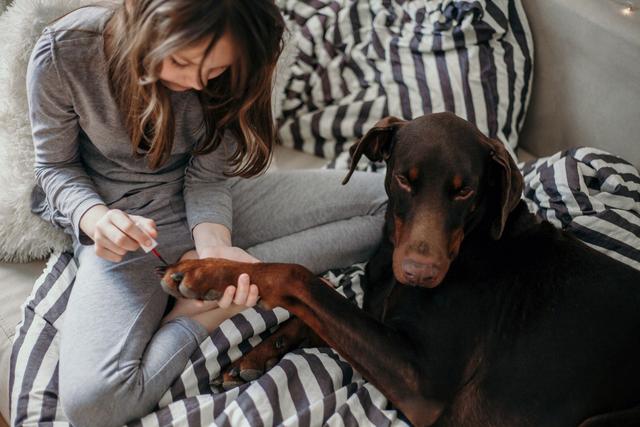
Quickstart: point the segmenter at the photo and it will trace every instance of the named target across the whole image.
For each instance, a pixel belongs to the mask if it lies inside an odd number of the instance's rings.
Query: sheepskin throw
[[[56,18],[81,5],[89,2],[86,0],[15,0],[0,17],[0,100],[0,261],[25,262],[46,257],[54,250],[65,250],[70,248],[70,237],[30,212],[30,194],[35,183],[34,168],[34,153],[28,111],[25,77],[28,63],[32,48],[45,26]]]

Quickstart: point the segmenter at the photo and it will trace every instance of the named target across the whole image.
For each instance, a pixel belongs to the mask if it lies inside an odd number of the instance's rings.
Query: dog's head
[[[351,149],[352,159],[351,169],[343,184],[347,182],[362,154],[375,161],[385,160],[387,164],[385,185],[389,200],[387,216],[387,232],[394,247],[393,262],[394,275],[400,283],[428,287],[434,287],[440,284],[458,253],[463,240],[471,231],[486,232],[495,240],[501,237],[507,218],[520,199],[523,182],[520,172],[502,143],[485,137],[474,125],[450,113],[438,113],[420,117],[411,121],[388,117],[380,121]]]

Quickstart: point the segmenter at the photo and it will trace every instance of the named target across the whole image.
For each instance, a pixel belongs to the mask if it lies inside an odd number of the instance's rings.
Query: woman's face
[[[202,76],[202,81],[206,82],[219,76],[235,61],[235,51],[231,37],[226,32],[212,48],[205,59],[204,54],[211,39],[206,39],[194,44],[178,50],[163,59],[159,79],[166,87],[173,91],[183,91],[191,89],[202,90],[201,79],[198,78],[198,72],[201,68]]]

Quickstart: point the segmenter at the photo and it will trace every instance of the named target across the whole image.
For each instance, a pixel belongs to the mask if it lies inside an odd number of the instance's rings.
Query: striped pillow
[[[281,10],[292,22],[292,38],[297,45],[298,54],[292,65],[286,69],[285,83],[276,96],[281,103],[277,117],[281,144],[325,158],[332,159],[344,152],[378,120],[389,115],[411,119],[430,112],[450,111],[476,124],[482,132],[505,143],[512,149],[516,147],[528,104],[532,74],[533,44],[528,24],[520,0],[487,0],[473,1],[435,0],[420,2],[404,2],[389,0],[355,0],[338,2],[330,0],[277,0]]]

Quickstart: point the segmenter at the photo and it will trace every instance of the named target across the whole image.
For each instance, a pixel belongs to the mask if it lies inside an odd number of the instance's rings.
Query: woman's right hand
[[[157,235],[156,223],[151,219],[136,215],[131,215],[117,209],[110,209],[104,205],[96,205],[85,212],[80,221],[80,228],[94,241],[96,255],[113,262],[121,261],[126,252],[138,250],[141,244],[150,246],[152,242],[145,243],[149,240],[147,234],[155,239]]]

